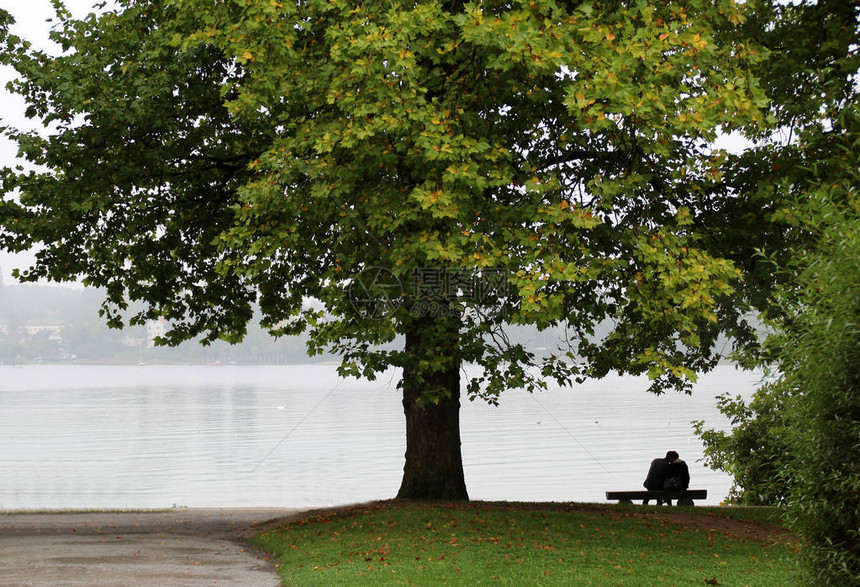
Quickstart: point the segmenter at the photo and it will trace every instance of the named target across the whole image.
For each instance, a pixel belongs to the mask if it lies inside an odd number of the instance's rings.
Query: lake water
[[[399,487],[405,447],[405,428],[395,372],[374,382],[339,379],[332,365],[297,366],[0,366],[0,508],[127,508],[251,506],[296,507],[337,505],[394,497]],[[533,396],[517,389],[502,395],[500,407],[464,400],[461,417],[464,469],[471,499],[525,501],[604,501],[604,491],[640,489],[651,459],[676,449],[690,466],[693,488],[707,488],[710,504],[717,504],[729,493],[730,478],[701,464],[702,446],[692,429],[691,420],[703,419],[715,428],[727,426],[713,399],[725,391],[750,396],[761,375],[723,366],[700,378],[691,396],[671,393],[659,397],[646,393],[647,379],[616,375],[570,388],[553,388]]]

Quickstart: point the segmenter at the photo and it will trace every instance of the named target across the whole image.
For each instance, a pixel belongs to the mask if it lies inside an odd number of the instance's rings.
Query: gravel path
[[[274,565],[262,558],[262,554],[242,542],[243,538],[271,524],[272,520],[296,517],[304,511],[296,509],[218,508],[197,508],[152,512],[41,513],[0,514],[0,586],[120,586],[127,587],[224,585],[274,587],[281,584]]]

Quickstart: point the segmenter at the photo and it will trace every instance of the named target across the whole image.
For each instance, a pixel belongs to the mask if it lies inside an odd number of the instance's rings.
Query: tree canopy
[[[751,335],[742,318],[753,270],[740,262],[755,243],[757,207],[734,191],[722,174],[727,155],[710,145],[719,132],[765,127],[765,97],[752,72],[763,56],[742,32],[748,9],[729,0],[657,2],[321,2],[174,0],[120,0],[118,9],[76,21],[65,13],[53,36],[64,52],[54,57],[13,38],[2,59],[20,72],[13,86],[49,131],[43,135],[6,129],[36,171],[4,170],[0,246],[13,250],[42,246],[24,279],[81,280],[107,290],[105,311],[118,326],[130,301],[144,302],[146,310],[129,318],[131,324],[162,315],[171,321],[168,344],[201,335],[208,340],[241,338],[258,301],[264,326],[281,335],[310,331],[312,351],[327,347],[342,356],[342,374],[370,377],[389,367],[402,367],[407,421],[407,462],[423,459],[422,476],[438,446],[410,458],[410,413],[418,417],[417,431],[456,427],[460,364],[474,363],[483,369],[465,384],[469,395],[494,401],[506,387],[540,388],[548,377],[563,382],[610,372],[648,373],[655,391],[687,388],[697,372],[715,365],[714,341],[724,331],[743,341]],[[565,325],[569,335],[552,354],[539,357],[504,338],[505,324]],[[414,486],[404,496],[466,496],[461,481],[455,490]],[[447,403],[446,415],[431,425],[420,414]],[[611,326],[608,336],[595,335],[597,325]],[[460,448],[455,433],[442,443]]]

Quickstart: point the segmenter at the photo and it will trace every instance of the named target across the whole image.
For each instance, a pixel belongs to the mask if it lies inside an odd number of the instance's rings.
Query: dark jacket
[[[657,458],[652,461],[649,470],[647,477],[643,485],[647,490],[662,490],[665,480],[669,475],[671,470],[669,461],[664,458]]]
[[[687,465],[682,459],[677,459],[669,465],[669,472],[667,476],[669,478],[675,478],[678,480],[677,489],[684,490],[689,487],[690,479],[689,470]]]

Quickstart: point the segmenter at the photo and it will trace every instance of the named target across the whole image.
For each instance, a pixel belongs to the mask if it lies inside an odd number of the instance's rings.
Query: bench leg
[[[621,499],[617,502],[620,504],[632,504],[632,500],[628,499]]]
[[[694,502],[693,499],[689,498],[682,498],[678,500],[677,505],[680,506],[694,506]]]

